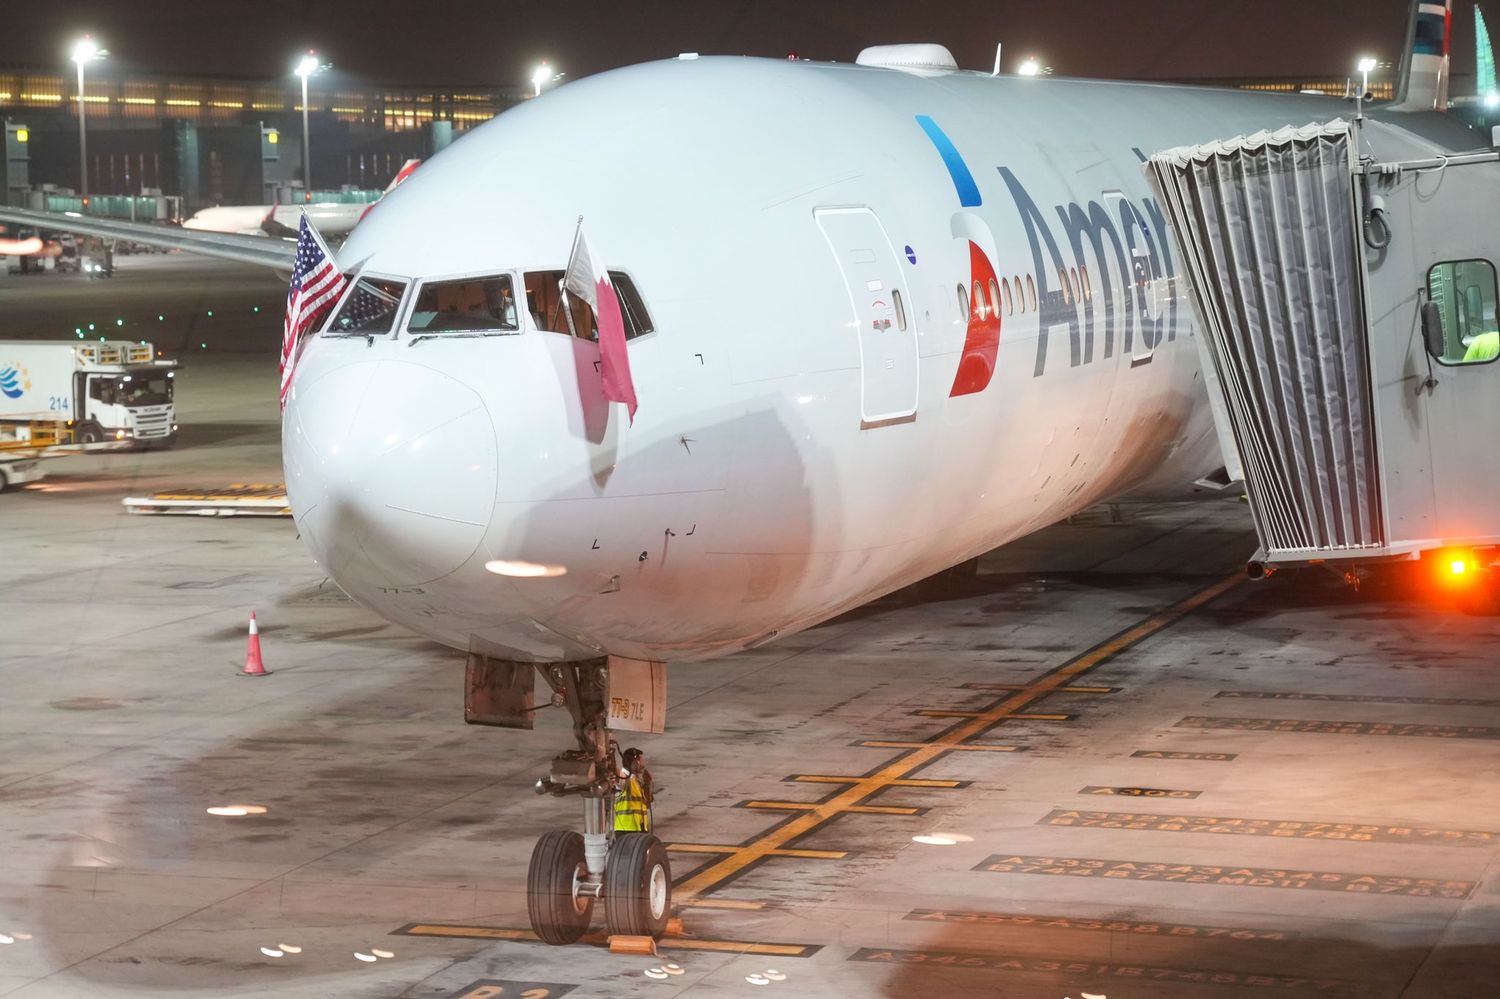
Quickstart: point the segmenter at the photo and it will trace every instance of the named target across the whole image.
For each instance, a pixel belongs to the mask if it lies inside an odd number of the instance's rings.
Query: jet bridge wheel
[[[579,893],[579,885],[587,875],[582,834],[569,830],[551,830],[540,836],[530,859],[527,890],[528,913],[533,930],[542,941],[556,945],[575,943],[589,929],[594,903],[593,898]]]
[[[659,839],[648,833],[618,833],[609,851],[605,872],[604,898],[607,923],[612,934],[660,938],[664,934],[671,909],[671,871],[666,849]]]

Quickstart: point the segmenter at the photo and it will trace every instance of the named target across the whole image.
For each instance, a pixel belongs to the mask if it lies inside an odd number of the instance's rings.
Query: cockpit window
[[[534,325],[541,330],[576,335],[589,340],[597,340],[597,324],[592,308],[585,302],[561,292],[560,286],[565,272],[561,270],[527,271],[524,276],[527,301]],[[618,298],[627,340],[655,331],[652,322],[639,293],[630,277],[623,272],[609,271],[609,277]],[[570,329],[568,313],[571,313],[572,323]]]
[[[623,316],[627,339],[655,331],[651,319],[639,294],[631,278],[622,272],[610,271],[609,275],[611,283],[616,290]]]
[[[519,333],[518,309],[511,274],[443,281],[427,281],[422,284],[407,324],[407,332],[414,335],[448,333]]]
[[[361,277],[325,330],[326,335],[387,335],[391,330],[407,286],[406,282],[376,277]]]
[[[561,270],[527,271],[524,276],[527,304],[534,325],[540,330],[567,334],[574,330],[585,339],[595,339],[597,332],[590,307],[584,302],[564,296],[560,287],[565,272]],[[563,310],[571,306],[573,323],[571,331],[567,315]]]

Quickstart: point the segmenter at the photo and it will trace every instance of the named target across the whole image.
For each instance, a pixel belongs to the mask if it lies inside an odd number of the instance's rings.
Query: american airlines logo
[[[1176,280],[1165,219],[1154,198],[1141,198],[1139,207],[1122,195],[1081,205],[1074,202],[1054,207],[1072,259],[1065,259],[1063,248],[1041,210],[1011,170],[1003,166],[997,168],[1014,201],[1029,242],[1037,284],[1039,327],[1034,377],[1044,374],[1051,331],[1065,326],[1069,341],[1071,367],[1093,362],[1097,349],[1104,359],[1119,351],[1152,350],[1162,342],[1176,340],[1177,316]],[[1093,303],[1065,293],[1055,276],[1071,267],[1088,267],[1087,249],[1092,255],[1104,303],[1102,329]],[[1115,330],[1122,329],[1121,343],[1115,344]],[[1121,291],[1118,310],[1115,291]]]
[[[1030,247],[1035,280],[1038,331],[1034,378],[1045,373],[1051,334],[1064,329],[1068,338],[1070,366],[1076,367],[1119,352],[1146,355],[1162,342],[1176,340],[1178,313],[1175,273],[1165,219],[1157,202],[1147,196],[1135,204],[1122,192],[1101,192],[1101,200],[1053,207],[1066,242],[1060,241],[1042,210],[1009,167],[998,166],[999,173],[1015,205]],[[984,196],[955,144],[931,117],[919,114],[915,119],[940,156],[952,182],[963,214],[971,215],[981,228],[987,228],[980,212]],[[981,391],[989,382],[999,331],[998,309],[991,319],[992,329],[978,329],[972,316],[964,353],[951,395]],[[994,272],[993,263],[971,239],[971,275],[980,289]],[[1097,274],[1102,298],[1102,315],[1090,289],[1069,284],[1064,274]],[[1137,149],[1133,154],[1144,163],[1145,156]]]

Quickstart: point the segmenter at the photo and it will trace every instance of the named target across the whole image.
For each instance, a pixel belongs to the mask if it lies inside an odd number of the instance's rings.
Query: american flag
[[[296,362],[297,349],[303,335],[317,324],[341,294],[347,283],[304,213],[301,220],[293,271],[288,296],[280,363],[280,402],[283,410]]]

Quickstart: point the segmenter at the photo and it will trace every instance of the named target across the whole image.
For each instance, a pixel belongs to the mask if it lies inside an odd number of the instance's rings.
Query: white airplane
[[[354,230],[336,256],[354,281],[299,360],[283,419],[285,475],[298,530],[316,560],[349,595],[380,616],[470,655],[468,718],[528,726],[533,663],[574,719],[577,747],[559,756],[538,791],[583,797],[585,834],[555,829],[538,842],[527,881],[533,927],[549,943],[578,940],[600,898],[613,933],[661,934],[670,906],[669,862],[654,836],[612,836],[608,805],[619,781],[612,730],[640,730],[661,703],[661,663],[719,657],[794,633],[1116,496],[1179,493],[1221,464],[1176,250],[1140,169],[1144,157],[1169,147],[1349,114],[1348,103],[1301,96],[962,72],[939,45],[866,49],[857,65],[688,55],[581,79],[507,112],[435,157]],[[566,331],[590,329],[586,307],[558,299],[578,218],[622,295],[639,412],[633,424],[602,395],[596,343]],[[1416,3],[1404,107],[1441,106],[1447,54],[1422,47],[1443,33],[1444,6]],[[1439,151],[1480,145],[1476,133],[1440,115],[1388,113],[1420,145]],[[223,237],[204,252],[265,263],[271,250]],[[520,308],[476,318],[463,311],[508,289]]]
[[[183,229],[243,235],[295,236],[304,210],[324,236],[345,236],[378,201],[366,204],[350,204],[330,202],[318,202],[305,205],[241,205],[217,206],[201,209],[182,223]],[[417,158],[406,161],[382,194],[382,198],[409,177],[421,163]]]

